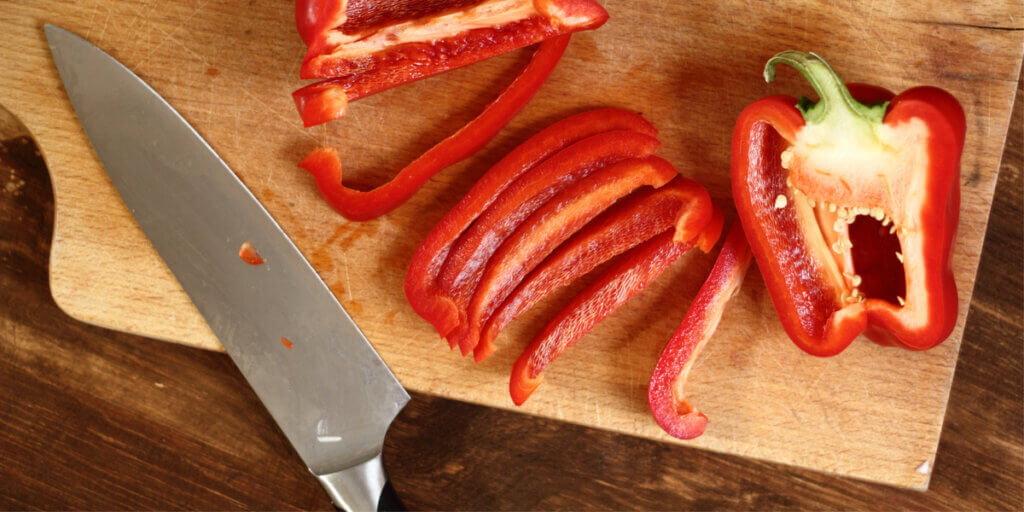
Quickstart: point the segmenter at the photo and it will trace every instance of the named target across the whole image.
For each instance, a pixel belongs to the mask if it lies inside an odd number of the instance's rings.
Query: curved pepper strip
[[[708,418],[685,399],[684,385],[691,369],[699,354],[716,329],[729,299],[738,292],[751,261],[751,253],[741,223],[735,222],[729,232],[713,268],[687,312],[686,316],[668,342],[657,362],[648,387],[648,399],[650,410],[660,427],[675,438],[692,439],[703,434]]]
[[[459,322],[458,311],[453,301],[438,288],[437,279],[452,247],[460,236],[499,196],[508,186],[539,163],[568,146],[592,135],[609,131],[624,130],[641,133],[654,137],[658,132],[638,114],[621,109],[609,108],[589,111],[561,120],[542,130],[514,149],[484,174],[465,196],[434,227],[412,257],[404,284],[405,295],[417,314],[432,324],[443,338],[457,327]]]
[[[467,323],[458,342],[464,353],[475,348],[479,343],[482,324],[523,279],[530,272],[555,249],[591,220],[623,197],[641,186],[661,187],[678,175],[678,171],[667,161],[657,156],[649,156],[644,158],[624,160],[595,172],[564,189],[539,208],[511,234],[488,261],[467,308]]]
[[[688,242],[699,236],[710,240],[707,252],[718,238],[722,225],[719,221],[716,228],[714,220],[721,217],[703,186],[692,180],[679,176],[671,182],[659,188],[638,191],[613,206],[585,226],[557,249],[526,277],[486,321],[481,332],[479,344],[473,349],[477,363],[485,359],[495,350],[494,340],[507,325],[522,313],[558,289],[592,270],[598,265],[675,226],[675,241],[681,243]],[[703,230],[712,231],[704,236]]]
[[[529,100],[546,78],[560,57],[568,41],[568,36],[544,42],[523,72],[497,99],[487,106],[481,114],[458,131],[433,147],[399,172],[391,181],[370,191],[360,191],[346,187],[343,183],[342,167],[336,151],[332,148],[318,148],[298,165],[313,174],[319,191],[334,209],[349,220],[362,221],[373,219],[389,212],[407,201],[428,179],[441,170],[474,154],[490,141]]]
[[[466,309],[487,263],[505,240],[524,220],[561,190],[599,169],[625,159],[649,156],[660,146],[660,142],[652,136],[630,131],[611,131],[590,136],[567,147],[549,158],[511,184],[491,206],[466,232],[452,249],[439,277],[440,287],[454,302],[459,314],[459,326],[447,336],[450,344],[462,338],[461,330],[467,327]],[[464,356],[472,347],[463,347]]]
[[[767,97],[744,109],[734,130],[732,160],[733,193],[739,216],[780,319],[789,337],[803,350],[817,356],[836,355],[862,333],[877,342],[915,350],[927,349],[945,340],[955,326],[957,314],[957,295],[951,267],[951,253],[959,216],[959,162],[966,127],[963,111],[952,95],[932,87],[915,87],[895,97],[879,88],[846,87],[826,62],[812,54],[785,51],[769,61],[764,76],[771,81],[776,61],[794,66],[809,80],[822,100],[817,104],[782,96]],[[888,103],[871,105],[864,102],[892,98]]]
[[[435,75],[547,39],[581,30],[597,29],[608,19],[608,13],[592,0],[297,0],[295,12],[297,29],[308,47],[300,72],[300,78],[330,78],[362,74],[376,77],[372,80],[382,85],[380,90]]]
[[[673,241],[674,232],[670,229],[622,255],[592,283],[588,286],[557,314],[531,342],[514,364],[510,380],[510,395],[515,405],[521,405],[542,382],[541,371],[554,359],[602,320],[656,279],[670,265],[692,247],[692,243],[679,244]]]

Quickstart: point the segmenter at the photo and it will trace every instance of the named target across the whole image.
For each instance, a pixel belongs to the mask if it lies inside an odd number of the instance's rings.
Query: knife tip
[[[44,28],[44,32],[48,42],[52,44],[54,39],[60,37],[65,37],[73,35],[72,33],[61,27],[53,24],[48,23],[44,23],[43,28]]]

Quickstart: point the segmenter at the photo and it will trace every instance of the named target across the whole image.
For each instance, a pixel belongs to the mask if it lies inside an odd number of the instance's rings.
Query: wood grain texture
[[[0,114],[0,300],[0,509],[87,510],[174,509],[225,510],[331,510],[327,500],[227,356],[92,327],[66,317],[52,301],[47,285],[47,265],[54,205],[46,169],[26,133]],[[385,444],[385,460],[396,486],[413,510],[486,510],[567,509],[590,510],[824,510],[1022,510],[1024,501],[1024,353],[1021,349],[1024,221],[1022,170],[1024,166],[1024,90],[1019,92],[982,257],[977,291],[972,301],[931,486],[927,492],[909,491],[736,456],[708,452],[415,393],[412,401],[394,423]]]
[[[770,87],[760,84],[760,67],[770,54],[782,48],[813,48],[825,54],[847,79],[879,83],[895,90],[927,82],[950,89],[964,104],[971,123],[964,160],[964,213],[955,266],[961,293],[961,322],[952,340],[926,353],[905,353],[859,343],[839,357],[825,360],[803,355],[785,339],[759,278],[751,277],[692,376],[693,397],[713,420],[706,435],[690,445],[913,487],[927,486],[929,474],[915,471],[935,453],[988,213],[1001,145],[1020,64],[1022,7],[1011,2],[913,3],[747,5],[740,9],[728,3],[608,3],[614,20],[598,32],[576,36],[566,58],[533,103],[481,155],[434,178],[409,205],[378,221],[356,225],[338,218],[316,196],[310,178],[292,167],[306,151],[323,142],[341,147],[352,183],[374,184],[472,116],[526,59],[522,51],[358,102],[344,121],[312,131],[301,130],[288,96],[302,50],[291,26],[287,3],[220,1],[170,4],[84,3],[54,8],[39,1],[0,11],[0,22],[11,29],[0,38],[0,51],[19,56],[0,79],[0,100],[22,118],[39,141],[53,177],[58,211],[49,270],[53,295],[63,309],[79,319],[149,336],[217,348],[214,338],[132,222],[91,153],[61,90],[42,37],[41,21],[58,23],[87,37],[140,74],[188,118],[271,211],[313,263],[401,379],[412,390],[502,407],[512,406],[506,395],[508,367],[520,349],[564,296],[548,302],[509,329],[496,356],[480,367],[452,356],[405,304],[400,285],[405,264],[421,238],[490,163],[539,127],[584,107],[612,105],[641,109],[662,131],[663,155],[724,200],[728,189],[728,143],[733,119],[745,104],[770,92],[807,91],[792,72]],[[604,323],[549,370],[547,382],[523,411],[657,439],[667,439],[649,418],[643,396],[651,366],[678,319],[661,312],[684,311],[711,261],[691,255],[622,312]],[[586,82],[587,95],[573,93]]]

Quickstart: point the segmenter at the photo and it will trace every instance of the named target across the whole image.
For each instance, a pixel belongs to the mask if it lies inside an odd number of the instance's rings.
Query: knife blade
[[[386,430],[410,397],[318,275],[274,220],[203,138],[152,88],[110,55],[69,31],[47,23],[44,29],[56,67],[78,118],[94,150],[127,207],[306,465],[327,490],[336,505],[347,510],[371,510],[382,506],[381,493],[389,488],[380,457]],[[240,247],[248,241],[266,263],[254,267],[239,258]],[[287,349],[282,337],[293,344]]]

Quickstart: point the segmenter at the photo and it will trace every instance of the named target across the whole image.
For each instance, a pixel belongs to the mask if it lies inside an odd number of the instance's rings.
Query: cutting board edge
[[[128,334],[197,349],[224,352],[223,348],[194,305],[189,302],[193,314],[200,318],[202,332],[189,336],[183,334],[190,329],[183,327],[168,330],[167,325],[178,327],[177,323],[164,324],[163,329],[153,329],[145,326],[134,330],[132,325],[115,323],[110,321],[114,317],[89,308],[76,298],[74,287],[75,279],[61,277],[67,272],[62,265],[71,260],[61,257],[60,251],[63,247],[60,234],[60,209],[55,206],[54,223],[49,254],[47,278],[50,296],[58,308],[69,317],[77,321],[116,332]],[[54,190],[54,203],[57,204],[58,198],[55,175],[50,171],[51,180]],[[166,266],[161,259],[159,265]],[[40,145],[40,154],[44,152]]]
[[[80,308],[77,302],[67,299],[68,295],[65,286],[66,281],[55,277],[51,269],[48,278],[51,297],[58,308],[69,317],[80,322],[116,332],[139,336],[162,342],[171,343],[187,347],[220,352],[225,352],[218,342],[214,347],[206,339],[184,341],[181,336],[176,336],[171,333],[153,333],[133,330],[129,327],[124,327],[107,322],[104,315],[91,315],[86,308]],[[53,258],[51,248],[51,263]]]
[[[711,445],[695,444],[693,440],[684,440],[675,438],[660,430],[656,435],[648,435],[642,432],[632,432],[621,430],[602,424],[590,424],[575,420],[570,417],[559,417],[540,411],[523,410],[510,402],[499,404],[473,402],[461,397],[441,391],[409,388],[416,392],[473,405],[494,408],[505,411],[594,429],[657,443],[665,443],[690,449],[743,458],[771,464],[779,464],[799,470],[807,470],[843,478],[850,478],[865,482],[886,485],[896,488],[927,492],[934,469],[935,461],[938,450],[939,436],[935,436],[936,441],[933,448],[929,449],[927,461],[931,467],[927,473],[917,473],[923,477],[923,481],[917,483],[911,478],[886,478],[882,476],[871,476],[862,472],[845,472],[802,465],[797,461],[774,459],[752,453],[740,453]],[[945,418],[938,427],[940,432]],[[858,341],[869,342],[865,339]]]

